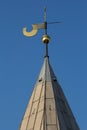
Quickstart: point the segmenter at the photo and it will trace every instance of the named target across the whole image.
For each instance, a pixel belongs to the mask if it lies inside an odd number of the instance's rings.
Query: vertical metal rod
[[[44,7],[44,20],[45,30],[45,34],[47,34],[47,27],[46,16],[46,7]]]
[[[46,21],[44,22],[45,28],[45,34],[47,34],[47,22]]]
[[[46,44],[45,47],[46,52],[45,53],[46,55],[44,56],[48,57],[48,44]]]
[[[46,7],[44,7],[44,22],[46,22]]]
[[[46,15],[46,7],[44,7],[44,22],[45,28],[44,32],[45,30],[45,36],[47,33],[47,28]],[[48,57],[48,43],[45,43],[45,57]]]

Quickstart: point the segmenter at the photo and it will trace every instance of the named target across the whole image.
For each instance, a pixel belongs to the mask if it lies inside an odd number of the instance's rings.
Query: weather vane
[[[60,23],[62,22],[47,22],[46,19],[46,6],[44,9],[44,22],[42,23],[36,24],[32,24],[32,29],[33,27],[32,31],[28,32],[26,27],[23,28],[23,32],[24,36],[28,37],[32,37],[32,36],[36,35],[39,29],[44,29],[45,33],[42,38],[42,42],[45,43],[46,47],[46,56],[48,56],[48,43],[50,42],[50,38],[48,34],[47,33],[47,24],[51,24]]]

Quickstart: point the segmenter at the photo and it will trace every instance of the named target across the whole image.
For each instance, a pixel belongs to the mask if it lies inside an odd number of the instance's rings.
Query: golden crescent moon
[[[23,34],[28,37],[30,37],[36,35],[37,31],[38,33],[38,29],[37,25],[32,25],[32,29],[33,27],[32,31],[28,32],[27,33],[27,28],[25,26],[23,29]]]

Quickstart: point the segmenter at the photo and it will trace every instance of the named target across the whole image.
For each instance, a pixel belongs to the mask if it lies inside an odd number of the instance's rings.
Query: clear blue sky
[[[26,25],[30,31],[32,29],[30,24],[43,22],[43,8],[45,4],[47,7],[47,22],[54,21],[58,21],[58,20],[63,22],[62,24],[48,25],[48,32],[51,38],[51,41],[49,45],[49,51],[50,61],[54,71],[62,87],[74,114],[81,130],[87,130],[87,0],[52,0],[48,1],[40,0],[1,0],[0,3],[0,130],[18,130],[22,117],[27,105],[30,96],[34,86],[43,63],[44,51],[44,46],[41,40],[42,34],[43,36],[43,32],[41,29],[35,37],[29,38],[24,37],[22,33],[22,28]]]

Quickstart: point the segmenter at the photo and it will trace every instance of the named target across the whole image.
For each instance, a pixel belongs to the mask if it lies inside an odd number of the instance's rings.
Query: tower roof
[[[67,101],[65,96],[60,85],[59,84],[57,79],[54,73],[49,61],[49,57],[47,55],[44,59],[44,62],[41,70],[37,81],[35,85],[34,89],[27,107],[23,118],[21,123],[20,128],[19,130],[80,130],[78,126],[70,108]]]

